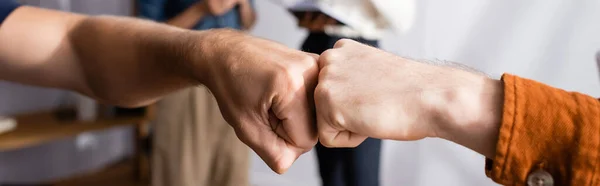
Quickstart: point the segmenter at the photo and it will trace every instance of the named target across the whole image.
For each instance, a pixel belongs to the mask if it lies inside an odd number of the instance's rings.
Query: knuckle
[[[278,85],[283,86],[290,86],[294,84],[294,79],[292,74],[293,74],[292,70],[289,68],[281,67],[278,71],[274,73],[273,77],[274,77],[273,81]]]
[[[250,136],[245,132],[243,130],[235,129],[235,134],[241,142],[245,144],[251,148],[254,149],[256,148],[256,144],[254,142],[253,144],[253,139],[251,139],[251,136]]]
[[[327,66],[320,69],[319,74],[320,81],[327,82],[327,80],[334,78],[336,75],[336,71],[334,66]]]
[[[330,125],[331,125],[330,127],[335,129],[339,131],[345,131],[345,127],[346,125],[344,117],[340,112],[335,112],[331,115],[330,122],[331,120]]]
[[[327,50],[321,54],[319,59],[324,65],[322,66],[326,66],[326,65],[339,59],[340,55],[338,51],[335,49],[329,49]]]
[[[311,141],[307,141],[301,144],[299,144],[299,146],[302,150],[302,154],[307,152],[309,151],[317,144],[318,140],[317,138],[313,139],[309,140]]]
[[[315,90],[315,94],[314,98],[317,110],[318,111],[323,122],[319,123],[320,127],[325,127],[339,131],[344,131],[346,124],[346,116],[342,113],[343,108],[341,108],[338,101],[334,100],[334,93],[329,89],[321,87],[317,87]]]
[[[334,45],[334,48],[340,48],[345,46],[353,42],[351,39],[342,39],[338,40]]]
[[[299,62],[300,63],[302,64],[310,67],[318,65],[317,64],[317,62],[316,57],[312,56],[308,54],[304,54],[306,55],[302,55],[302,57],[300,57]]]
[[[331,91],[328,87],[328,84],[325,82],[321,82],[323,83],[319,83],[315,89],[314,96],[315,102],[318,104],[329,103],[331,100]]]

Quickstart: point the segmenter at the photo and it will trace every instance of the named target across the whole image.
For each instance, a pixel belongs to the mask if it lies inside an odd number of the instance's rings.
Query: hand
[[[209,43],[213,50],[207,52],[213,54],[208,61],[215,62],[210,65],[207,77],[211,79],[206,84],[216,98],[222,113],[227,122],[234,128],[238,137],[249,146],[277,173],[284,173],[299,156],[313,148],[317,141],[316,128],[312,97],[318,74],[317,56],[288,48],[282,45],[269,41],[252,37],[236,31],[214,30],[210,35],[219,35],[203,42]]]
[[[202,2],[205,3],[207,3],[207,6],[210,13],[217,16],[222,15],[226,13],[235,7],[240,1],[241,0],[206,0]]]
[[[428,137],[441,137],[447,139],[454,140],[458,134],[463,134],[467,130],[474,131],[485,128],[488,123],[483,122],[491,121],[495,122],[499,119],[498,115],[490,114],[501,103],[486,101],[499,96],[487,93],[492,90],[497,91],[497,82],[486,77],[449,67],[437,66],[411,61],[350,40],[339,40],[334,48],[323,53],[319,60],[320,73],[319,78],[319,83],[315,91],[315,99],[319,137],[320,142],[325,146],[334,147],[354,147],[358,145],[368,137],[398,140],[416,140]],[[468,139],[478,139],[473,135],[463,135]],[[472,148],[479,148],[472,145],[460,143]]]
[[[338,21],[330,17],[325,14],[321,13],[306,12],[305,14],[304,12],[304,17],[298,22],[300,27],[307,28],[309,31],[314,32],[320,32],[324,31],[325,27],[325,26],[330,25],[336,24],[337,22]]]

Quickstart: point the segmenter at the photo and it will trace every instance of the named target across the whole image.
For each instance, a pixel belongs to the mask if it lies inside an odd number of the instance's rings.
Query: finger
[[[317,125],[319,138],[319,142],[324,146],[329,147],[355,147],[362,143],[368,136],[359,135],[348,130],[343,127],[344,125],[340,124],[339,117],[332,117],[332,108],[335,107],[332,103],[331,96],[332,96],[320,83],[315,92],[315,98]],[[337,121],[330,118],[335,118],[339,120]]]
[[[305,54],[310,56],[314,58],[316,62],[319,58],[319,55],[314,53],[304,52]]]
[[[255,125],[251,127],[245,127],[235,128],[235,132],[239,139],[251,148],[273,171],[279,174],[285,173],[297,158],[302,154],[300,150],[294,147],[281,138],[268,127],[264,125]],[[260,128],[265,127],[267,128]]]
[[[342,52],[338,49],[329,49],[325,51],[319,56],[317,63],[319,68],[320,69],[322,69],[326,66],[333,62],[338,60],[341,56],[340,52]]]
[[[305,53],[310,56],[314,59],[315,67],[312,67],[313,70],[306,71],[303,75],[305,78],[305,84],[307,96],[307,102],[311,111],[313,116],[315,116],[314,94],[314,89],[316,88],[318,81],[319,76],[318,78],[319,71],[318,64],[316,64],[319,59],[319,55],[312,53]]]
[[[323,125],[323,127],[319,127],[319,142],[324,146],[330,148],[352,148],[356,147],[366,140],[367,136],[360,135],[349,131],[330,131],[324,128],[331,128],[330,125],[321,123],[317,125]]]
[[[327,23],[328,17],[327,15],[323,14],[319,14],[315,20],[311,22],[310,29],[313,31],[320,31],[324,30],[325,24]]]
[[[361,44],[353,40],[349,39],[341,39],[339,40],[335,43],[333,48],[341,48],[354,45],[359,44]]]
[[[284,130],[285,134],[278,132],[281,135],[287,135],[291,139],[290,143],[307,151],[311,149],[317,143],[316,121],[315,123],[314,109],[308,101],[312,102],[312,95],[318,76],[318,66],[313,62],[312,66],[302,69],[307,69],[301,75],[300,81],[296,82],[287,82],[292,85],[287,86],[290,88],[289,92],[283,92],[277,99],[273,101],[272,109],[275,114],[282,122],[282,126]]]
[[[275,132],[278,136],[287,142],[294,141],[285,133],[282,121],[279,119],[277,117],[272,110],[269,110],[269,123],[271,127],[271,130]]]

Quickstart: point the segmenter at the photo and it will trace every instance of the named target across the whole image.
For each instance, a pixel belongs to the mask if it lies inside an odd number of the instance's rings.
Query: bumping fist
[[[453,123],[470,123],[460,119],[467,118],[459,115],[463,113],[472,113],[462,109],[477,109],[477,105],[462,101],[469,97],[460,92],[480,92],[482,86],[487,78],[448,67],[431,65],[408,60],[366,45],[350,40],[344,40],[337,41],[333,49],[324,52],[318,60],[320,71],[318,83],[315,92],[315,100],[317,115],[317,123],[320,143],[329,147],[354,147],[360,144],[368,137],[397,140],[417,140],[428,137],[443,137],[444,133],[448,131],[459,130],[449,125]],[[453,111],[450,106],[456,106]]]
[[[214,34],[209,34],[212,38],[204,42],[212,55],[208,61],[214,62],[204,74],[209,81],[205,84],[215,96],[224,119],[234,128],[239,139],[251,148],[277,173],[284,173],[299,156],[313,148],[317,141],[317,136],[312,97],[318,76],[317,55],[307,53],[295,50],[274,42],[257,38],[235,31],[213,30]]]

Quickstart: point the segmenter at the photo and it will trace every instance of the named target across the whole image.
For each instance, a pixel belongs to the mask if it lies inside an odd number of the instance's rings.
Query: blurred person
[[[315,147],[317,155],[320,175],[323,186],[378,186],[380,177],[380,167],[381,147],[382,141],[379,139],[367,138],[364,142],[354,148],[328,148],[319,143]],[[320,54],[326,50],[332,48],[335,42],[343,38],[349,38],[375,47],[379,46],[379,39],[366,39],[362,37],[345,37],[341,35],[328,34],[324,32],[324,25],[329,24],[337,24],[338,21],[322,13],[315,13],[307,12],[299,22],[299,25],[309,29],[310,33],[305,40],[301,48],[303,51]]]
[[[568,92],[535,81],[504,73],[501,80],[490,79],[484,74],[463,65],[447,62],[419,61],[403,58],[351,40],[339,40],[334,48],[324,52],[318,60],[320,70],[318,83],[314,94],[320,143],[328,147],[355,147],[370,137],[375,138],[406,141],[427,138],[441,138],[461,145],[486,156],[485,174],[498,184],[537,186],[568,185],[598,185],[600,176],[598,152],[600,144],[600,101],[590,96],[575,92]]]
[[[158,102],[157,115],[153,125],[152,176],[152,185],[167,186],[171,185],[186,186],[216,185],[223,186],[243,186],[249,184],[249,155],[247,147],[236,138],[235,132],[222,117],[217,104],[207,87],[200,86],[181,90],[165,97],[164,99]],[[229,28],[241,30],[248,30],[254,25],[256,18],[253,6],[253,0],[137,0],[139,16],[145,18],[186,29],[203,30],[221,28]]]
[[[326,50],[332,48],[337,41],[344,38],[351,39],[375,47],[379,47],[379,42],[387,32],[405,29],[410,23],[410,12],[414,5],[412,1],[402,0],[393,2],[362,0],[335,0],[327,2],[328,7],[333,13],[342,12],[352,24],[342,22],[320,11],[292,11],[298,19],[298,25],[308,30],[309,34],[300,48],[306,52],[320,54]],[[378,186],[380,182],[380,163],[382,140],[368,137],[364,142],[353,148],[328,148],[317,142],[316,146],[320,175],[323,186]]]
[[[284,173],[300,155],[312,149],[317,140],[311,96],[315,86],[318,70],[316,60],[318,56],[289,48],[274,42],[258,38],[230,29],[215,29],[204,31],[188,30],[139,19],[115,16],[91,16],[20,5],[13,1],[0,1],[0,80],[37,86],[57,88],[75,91],[106,104],[127,107],[135,107],[148,105],[175,91],[204,84],[216,99],[223,117],[233,127],[237,137],[251,148],[277,173]]]

